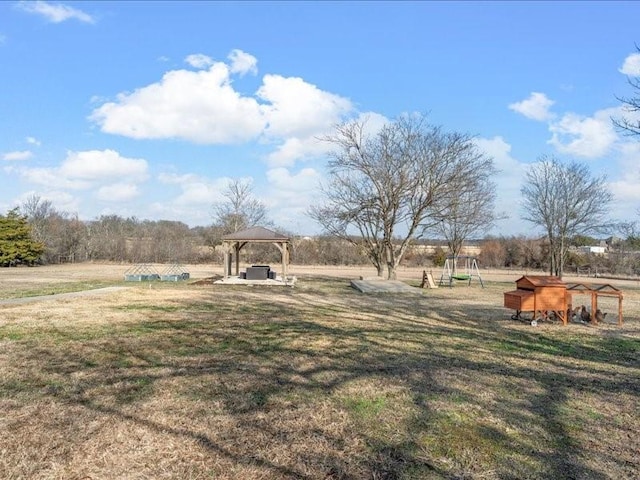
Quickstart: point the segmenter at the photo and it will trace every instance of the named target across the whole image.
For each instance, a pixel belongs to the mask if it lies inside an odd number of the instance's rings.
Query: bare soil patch
[[[84,265],[0,270],[1,293],[17,295],[6,284],[18,285],[23,292],[104,283],[129,287],[107,295],[0,306],[0,478],[15,479],[339,479],[489,479],[530,478],[631,479],[640,478],[640,361],[640,291],[633,285],[621,286],[625,294],[625,323],[621,328],[609,321],[599,326],[545,322],[536,327],[510,319],[512,312],[502,308],[502,295],[524,271],[482,275],[487,288],[460,286],[422,291],[420,295],[362,294],[350,287],[348,279],[373,275],[372,269],[293,267],[291,273],[299,278],[295,288],[284,288],[210,285],[208,279],[222,272],[218,266],[192,267],[190,282],[123,283],[126,265]],[[406,269],[398,276],[411,284],[420,284],[422,269]]]

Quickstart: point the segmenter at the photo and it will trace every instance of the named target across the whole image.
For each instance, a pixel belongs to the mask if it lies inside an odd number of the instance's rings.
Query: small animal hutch
[[[504,306],[517,311],[512,317],[514,319],[521,319],[521,312],[532,312],[532,322],[539,318],[549,318],[551,312],[566,325],[567,323],[567,286],[559,277],[551,276],[541,276],[525,275],[516,281],[517,290],[504,292]]]

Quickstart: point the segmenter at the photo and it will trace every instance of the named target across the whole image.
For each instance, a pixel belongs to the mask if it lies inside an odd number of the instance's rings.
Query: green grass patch
[[[123,282],[107,281],[82,281],[80,282],[68,282],[48,283],[37,287],[23,288],[19,288],[11,290],[0,290],[0,299],[24,298],[26,297],[45,296],[66,293],[72,293],[108,287],[115,286],[121,286]]]

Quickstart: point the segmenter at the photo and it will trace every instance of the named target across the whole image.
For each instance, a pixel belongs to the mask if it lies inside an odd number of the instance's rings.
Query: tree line
[[[33,196],[24,205],[0,216],[0,266],[70,263],[89,261],[102,261],[122,263],[179,263],[186,264],[209,263],[221,264],[222,256],[216,248],[226,227],[218,223],[208,227],[190,227],[181,222],[142,220],[111,215],[104,215],[90,221],[79,220],[76,216],[55,210],[49,202]],[[640,275],[640,234],[628,224],[625,238],[611,239],[607,256],[578,252],[580,246],[600,244],[597,238],[580,235],[571,238],[566,259],[567,269],[573,273],[632,275]],[[480,252],[477,256],[481,268],[502,268],[524,270],[543,270],[548,266],[551,247],[546,239],[520,236],[487,236],[472,243]],[[321,235],[306,237],[291,235],[292,263],[304,265],[361,266],[371,265],[370,259],[356,241],[348,241],[332,235]],[[436,273],[443,265],[450,250],[445,239],[423,239],[409,245],[399,266],[431,269]],[[279,252],[271,245],[248,245],[242,259],[249,263],[280,262]]]

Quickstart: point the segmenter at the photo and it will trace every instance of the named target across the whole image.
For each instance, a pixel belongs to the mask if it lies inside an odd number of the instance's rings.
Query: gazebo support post
[[[273,243],[277,247],[281,254],[282,268],[282,278],[286,283],[287,274],[288,274],[287,270],[288,260],[288,251],[286,242],[280,243]]]

